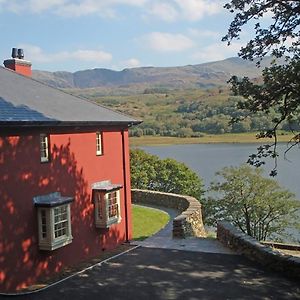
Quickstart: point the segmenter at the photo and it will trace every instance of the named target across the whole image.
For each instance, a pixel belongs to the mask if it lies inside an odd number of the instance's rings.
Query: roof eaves
[[[0,124],[1,128],[23,127],[58,127],[79,126],[83,127],[88,126],[115,126],[130,127],[142,123],[142,121],[137,120],[134,120],[130,121],[0,121]]]

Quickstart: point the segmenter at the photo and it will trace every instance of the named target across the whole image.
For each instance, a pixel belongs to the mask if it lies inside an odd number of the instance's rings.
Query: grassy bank
[[[230,134],[210,135],[206,135],[202,137],[192,138],[167,137],[159,136],[153,136],[131,137],[130,140],[130,146],[142,146],[163,145],[186,144],[198,144],[221,143],[270,143],[274,141],[271,139],[256,139],[256,133],[239,133],[235,134],[229,133]],[[289,142],[293,135],[283,133],[278,135],[278,142]]]
[[[165,212],[154,209],[132,205],[133,228],[133,240],[143,240],[157,232],[167,224],[169,220],[169,215]]]

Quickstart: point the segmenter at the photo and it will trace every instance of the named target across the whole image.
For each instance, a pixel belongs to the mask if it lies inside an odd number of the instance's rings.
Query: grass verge
[[[157,136],[153,136],[131,137],[130,140],[130,145],[135,147],[136,146],[142,146],[163,145],[186,144],[199,144],[222,143],[272,143],[274,139],[256,139],[256,133],[240,133],[234,134],[230,133],[228,134],[210,135],[206,135],[202,137],[192,138],[169,137]],[[291,141],[292,135],[283,133],[278,135],[278,142],[286,142]]]
[[[169,219],[169,215],[166,213],[155,209],[133,205],[132,207],[133,227],[133,240],[143,240],[150,236],[151,236],[162,228],[168,223]]]

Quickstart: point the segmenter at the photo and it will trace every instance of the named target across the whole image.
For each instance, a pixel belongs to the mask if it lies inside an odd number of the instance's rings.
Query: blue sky
[[[24,48],[25,58],[33,62],[33,69],[53,71],[62,70],[73,71],[91,68],[108,68],[116,70],[127,68],[143,66],[178,66],[213,61],[235,56],[242,44],[241,40],[234,43],[229,48],[221,39],[229,25],[232,17],[223,7],[224,1],[219,0],[73,0],[0,0],[0,28],[1,32],[0,57],[2,61],[10,56],[12,47]]]

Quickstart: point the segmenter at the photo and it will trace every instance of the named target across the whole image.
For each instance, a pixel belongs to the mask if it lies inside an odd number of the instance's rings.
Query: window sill
[[[96,228],[108,228],[112,225],[121,223],[122,218],[112,218],[114,219],[110,219],[105,221],[97,221],[95,222]]]
[[[73,239],[73,237],[66,237],[68,238],[61,239],[52,243],[53,244],[45,243],[40,243],[39,245],[39,249],[41,250],[52,251],[65,246],[71,243]]]

